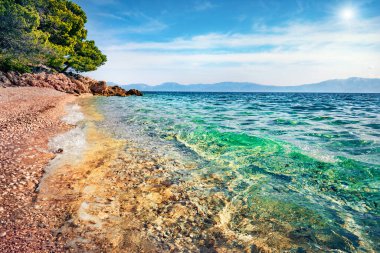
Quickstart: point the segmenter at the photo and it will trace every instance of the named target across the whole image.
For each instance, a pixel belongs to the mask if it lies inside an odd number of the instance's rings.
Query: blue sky
[[[253,82],[276,85],[293,85],[316,82],[328,79],[355,77],[380,77],[380,0],[347,1],[299,0],[237,0],[233,1],[189,0],[164,1],[152,0],[148,1],[140,0],[73,0],[86,11],[88,18],[89,39],[94,39],[99,47],[108,57],[108,62],[96,71],[87,74],[95,78],[124,84],[129,83],[159,84],[163,82],[196,83],[211,83],[225,81]]]

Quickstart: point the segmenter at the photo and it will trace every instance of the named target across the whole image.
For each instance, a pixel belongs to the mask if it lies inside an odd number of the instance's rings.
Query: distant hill
[[[376,79],[352,77],[347,79],[341,79],[329,80],[318,83],[295,86],[277,86],[263,85],[254,83],[242,82],[224,82],[212,84],[196,84],[184,85],[176,83],[164,83],[159,85],[153,86],[145,84],[137,84],[123,85],[122,87],[126,89],[137,89],[143,91],[167,91],[190,92],[311,92],[324,93],[322,92],[331,93],[380,93],[380,79]],[[111,84],[115,83],[108,83]]]

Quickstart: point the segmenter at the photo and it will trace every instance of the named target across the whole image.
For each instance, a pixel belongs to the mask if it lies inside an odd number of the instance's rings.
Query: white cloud
[[[131,33],[139,33],[137,34],[152,33],[159,32],[167,28],[167,25],[157,20],[151,20],[139,26],[132,26],[121,29],[115,30],[115,32],[120,34]]]
[[[117,20],[126,21],[126,20],[123,16],[119,15],[112,14],[112,13],[103,12],[101,13],[97,13],[97,15],[102,17],[109,18]]]
[[[151,42],[119,44],[111,45],[103,49],[108,56],[109,62],[98,71],[90,74],[94,77],[122,83],[134,83],[141,82],[155,84],[167,81],[174,81],[184,83],[204,83],[226,81],[247,81],[267,84],[284,85],[298,84],[315,82],[333,78],[345,78],[353,76],[372,77],[380,77],[380,18],[369,20],[362,20],[348,26],[337,21],[309,24],[294,23],[283,27],[262,27],[251,34],[208,34],[196,36],[189,38],[179,38],[166,42]]]
[[[115,13],[105,12],[97,13],[96,15],[106,18],[121,21],[128,21],[132,19],[137,23],[134,25],[119,26],[118,28],[106,29],[99,29],[99,27],[93,27],[90,31],[92,36],[97,38],[101,41],[111,39],[117,37],[121,35],[132,34],[141,34],[156,33],[165,30],[168,26],[168,25],[157,19],[149,16],[140,11],[124,11]]]
[[[215,5],[208,1],[202,1],[204,2],[199,2],[195,5],[194,9],[197,11],[203,11],[214,8],[215,6]]]

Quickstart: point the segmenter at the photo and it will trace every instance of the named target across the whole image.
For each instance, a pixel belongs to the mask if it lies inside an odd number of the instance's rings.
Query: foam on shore
[[[81,107],[77,104],[70,104],[66,106],[65,109],[67,112],[67,113],[63,118],[62,116],[62,121],[68,124],[75,125],[79,122],[83,120],[84,120],[84,116],[82,112],[81,111]]]
[[[54,137],[49,141],[48,146],[50,152],[56,152],[60,151],[55,158],[50,161],[48,165],[45,169],[45,173],[39,184],[38,191],[42,188],[46,178],[52,175],[56,169],[61,167],[65,165],[74,165],[79,163],[83,159],[83,155],[85,150],[87,146],[85,131],[85,125],[81,122],[84,120],[84,116],[81,111],[81,107],[77,104],[70,104],[65,107],[67,114],[60,119],[64,122],[71,125],[76,125],[76,127],[66,132]]]
[[[116,192],[107,182],[116,180],[109,173],[119,155],[124,149],[125,142],[111,138],[106,134],[98,130],[95,122],[101,118],[94,109],[90,100],[84,99],[80,101],[85,119],[74,129],[51,140],[50,145],[51,149],[63,148],[64,152],[58,155],[49,165],[39,195],[39,201],[44,201],[48,203],[60,203],[66,206],[68,211],[66,215],[70,218],[64,220],[59,229],[53,232],[64,234],[66,247],[80,252],[95,251],[102,247],[106,247],[105,242],[118,245],[123,235],[115,230],[120,230],[119,204],[115,198]]]

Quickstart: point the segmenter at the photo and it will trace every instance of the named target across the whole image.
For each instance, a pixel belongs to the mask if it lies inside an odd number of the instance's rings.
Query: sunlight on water
[[[151,240],[163,244],[174,241],[177,249],[182,247],[187,249],[246,250],[289,250],[293,252],[338,250],[350,252],[369,252],[379,250],[377,239],[380,235],[379,224],[380,135],[379,131],[380,95],[308,94],[267,94],[151,93],[141,98],[94,98],[94,104],[105,117],[97,126],[116,138],[129,140],[123,156],[143,160],[162,172],[158,174],[146,172],[143,185],[147,188],[133,194],[138,203],[125,200],[131,205],[136,205],[134,213],[139,220],[153,227],[149,231]],[[164,184],[166,191],[152,191],[156,184]],[[119,162],[119,168],[128,171],[123,163]],[[178,224],[179,229],[174,228],[169,224]],[[188,211],[182,211],[181,206],[187,207]],[[187,238],[179,242],[175,241],[180,238]],[[151,212],[148,219],[145,212]]]

